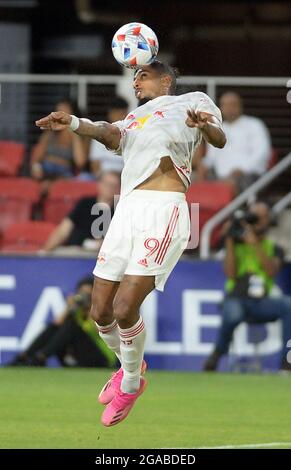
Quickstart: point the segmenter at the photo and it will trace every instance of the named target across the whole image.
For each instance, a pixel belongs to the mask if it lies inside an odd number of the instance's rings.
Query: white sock
[[[120,339],[121,341],[120,346],[122,366],[124,373],[121,385],[121,391],[125,393],[136,393],[140,386],[140,381],[141,367],[144,354],[144,349],[146,334],[145,328],[142,317],[140,317],[136,324],[130,328],[124,329],[119,328]]]
[[[121,362],[120,342],[120,338],[119,334],[118,327],[116,320],[115,320],[109,325],[102,326],[104,325],[98,325],[95,321],[100,336],[107,345],[116,355],[120,362]]]

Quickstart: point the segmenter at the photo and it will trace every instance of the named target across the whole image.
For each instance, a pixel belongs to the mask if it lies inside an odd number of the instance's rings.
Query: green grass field
[[[273,375],[199,374],[195,373],[147,372],[148,388],[144,394],[138,401],[126,421],[112,428],[104,428],[100,423],[102,408],[97,402],[97,396],[100,388],[106,380],[110,372],[103,370],[82,370],[1,368],[0,373],[0,444],[1,448],[147,448],[186,448],[213,447],[229,445],[237,446],[267,444],[271,447],[291,448],[291,409],[290,405],[291,377]]]

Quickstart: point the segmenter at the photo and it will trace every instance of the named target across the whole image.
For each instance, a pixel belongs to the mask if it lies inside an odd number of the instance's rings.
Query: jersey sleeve
[[[200,112],[204,112],[210,114],[214,116],[222,123],[222,115],[220,110],[211,99],[208,95],[202,92],[192,92],[191,95],[190,106],[193,106],[195,112],[200,111]]]

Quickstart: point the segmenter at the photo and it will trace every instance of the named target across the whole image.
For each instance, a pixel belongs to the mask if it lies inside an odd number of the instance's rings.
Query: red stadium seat
[[[0,233],[7,229],[11,224],[29,220],[31,217],[33,205],[38,202],[40,195],[40,184],[28,178],[0,178]]]
[[[192,203],[199,203],[199,233],[201,230],[207,221],[220,210],[228,204],[234,198],[234,191],[232,185],[219,181],[203,181],[199,182],[195,182],[191,184],[186,194],[186,198],[189,205]],[[211,241],[211,246],[215,246],[218,240],[220,228],[217,228],[214,232]]]
[[[52,232],[55,228],[55,225],[47,222],[29,221],[11,225],[4,234],[1,246],[1,252],[17,252],[21,253],[30,252],[36,252],[41,249]]]
[[[97,184],[95,181],[91,182],[74,180],[58,180],[52,184],[49,193],[44,209],[44,220],[58,224],[72,209],[77,202],[79,200],[84,197],[97,197]]]
[[[24,156],[25,148],[24,144],[11,141],[0,141],[0,176],[15,176],[19,174],[19,170],[22,164]]]
[[[279,159],[279,154],[277,149],[272,148],[271,155],[268,164],[267,170],[269,170],[275,166],[278,163]]]

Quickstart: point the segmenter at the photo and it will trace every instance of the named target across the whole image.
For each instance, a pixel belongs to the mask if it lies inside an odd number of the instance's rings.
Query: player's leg
[[[92,295],[92,304],[90,313],[96,324],[100,336],[109,348],[113,350],[121,363],[120,343],[120,339],[117,322],[113,316],[113,300],[119,286],[119,282],[111,281],[97,277],[95,277]],[[122,367],[117,372],[113,373],[109,379],[102,388],[99,394],[98,399],[101,404],[106,405],[113,399],[116,392],[119,388],[123,375]]]
[[[120,339],[117,321],[113,316],[113,300],[119,286],[119,282],[110,281],[95,276],[92,296],[91,317],[94,319],[100,336],[106,344],[116,355],[122,364],[120,348]],[[113,398],[116,392],[120,387],[121,381],[123,377],[123,369],[121,368],[112,374],[110,378],[101,389],[98,398],[99,402],[104,405],[108,404]],[[144,361],[141,366],[141,373],[145,373],[146,365]]]
[[[96,277],[95,276],[92,294],[92,303],[90,315],[94,320],[99,331],[100,336],[111,350],[114,351],[120,362],[121,361],[120,350],[120,339],[116,321],[113,316],[113,301],[120,283]]]
[[[167,278],[174,267],[186,246],[189,238],[189,213],[184,194],[180,193],[136,190],[128,196],[128,203],[131,209],[130,214],[132,218],[132,248],[124,276],[117,291],[113,305],[114,316],[117,320],[121,339],[121,356],[124,373],[120,388],[112,401],[106,408],[102,416],[102,423],[107,426],[115,425],[124,419],[128,414],[138,397],[144,390],[146,383],[144,379],[140,377],[140,368],[144,352],[145,338],[145,330],[143,321],[139,314],[140,307],[144,299],[155,287],[159,290],[163,290]]]
[[[113,308],[114,316],[118,323],[120,339],[120,348],[123,372],[123,377],[121,385],[121,390],[126,393],[136,393],[140,385],[140,374],[144,353],[145,340],[146,334],[143,320],[139,313],[140,307],[145,298],[155,288],[155,276],[149,276],[125,275],[117,291],[113,304]]]
[[[113,300],[125,271],[128,258],[130,255],[130,249],[131,245],[126,233],[122,229],[124,222],[128,217],[123,204],[120,201],[117,206],[112,220],[101,247],[93,273],[95,277],[92,295],[92,299],[91,316],[95,321],[101,337],[111,350],[112,349],[120,361],[120,340],[116,321],[113,316]]]
[[[145,343],[145,329],[143,321],[139,313],[140,306],[145,298],[155,287],[155,276],[125,275],[116,294],[113,305],[114,316],[119,324],[119,332],[121,341],[120,346],[123,375],[122,380],[112,400],[107,406],[101,418],[102,423],[106,426],[111,426],[116,424],[125,419],[133,406],[136,400],[143,392],[146,386],[146,381],[141,375],[141,369],[143,360]]]

